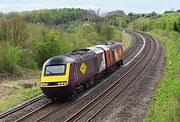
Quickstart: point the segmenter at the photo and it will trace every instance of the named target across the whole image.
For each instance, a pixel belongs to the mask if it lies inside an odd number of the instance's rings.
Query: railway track
[[[136,48],[137,50],[138,44],[139,43],[135,43],[129,51],[128,50],[126,54],[125,52],[125,55],[123,59],[126,59]]]
[[[29,118],[27,117],[33,116],[31,115],[37,114],[38,111],[44,109],[50,104],[52,103],[48,103],[46,104],[31,112],[22,117],[15,121],[16,122],[24,121],[25,120]]]
[[[24,116],[23,116],[15,121],[17,122],[29,120],[34,121],[38,122],[36,121],[40,121],[47,117],[49,115],[58,110],[58,109],[63,107],[64,105],[65,104],[57,105],[57,106],[52,104],[51,102],[50,102],[46,104],[42,106],[41,106],[33,111],[29,113]],[[132,54],[132,51],[133,53],[135,49],[136,50],[138,46],[138,43],[135,43],[131,48],[130,50],[126,52],[126,54],[124,58],[126,58]],[[6,116],[10,114],[15,112],[11,111],[10,110],[9,114],[3,115]],[[36,119],[32,119],[32,116],[36,116],[35,118]],[[22,108],[24,108],[22,107],[20,108],[18,109],[20,110]],[[37,115],[38,115],[39,115],[38,118]],[[30,106],[30,103],[29,104]],[[47,109],[48,108],[50,109]]]
[[[60,106],[58,100],[57,102],[56,100],[57,104],[54,102],[50,102],[40,107],[29,113],[24,116],[23,116],[15,121],[15,122],[19,122],[30,121],[36,122],[45,117],[46,116],[47,116],[53,112],[54,111],[60,108],[62,108],[62,107],[67,105],[68,104],[70,103],[68,102],[61,103]],[[50,112],[47,112],[48,111]]]
[[[151,41],[150,45],[148,49],[136,64],[126,73],[120,78],[112,85],[106,90],[94,99],[92,101],[77,112],[71,116],[65,121],[68,122],[74,122],[79,120],[82,118],[92,111],[95,113],[93,114],[92,114],[88,117],[87,117],[88,119],[84,121],[90,122],[88,121],[90,121],[101,111],[115,98],[133,81],[143,70],[146,66],[147,64],[151,62],[151,60],[155,53],[156,49],[156,43],[151,37],[147,37],[151,39]],[[118,90],[115,90],[119,88],[123,82],[127,82],[126,83],[123,87]],[[100,104],[101,104],[101,107],[100,106],[97,110],[97,106]],[[104,103],[101,103],[103,101],[108,101],[103,104]],[[144,40],[145,40],[142,36],[140,37]],[[112,92],[117,91],[119,92],[114,93]],[[104,105],[102,107],[102,104]],[[109,98],[108,100],[106,99]],[[146,34],[145,36],[147,36]],[[95,107],[96,109],[94,109]]]
[[[20,105],[6,112],[0,114],[0,119],[7,116],[20,110],[38,101],[46,97],[42,94],[38,96]]]

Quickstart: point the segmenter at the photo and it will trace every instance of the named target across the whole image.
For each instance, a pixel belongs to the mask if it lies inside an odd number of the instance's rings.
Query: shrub
[[[26,25],[26,23],[18,16],[13,16],[7,19],[1,19],[0,22],[0,41],[5,42],[11,43],[12,45],[16,45],[16,46],[23,43],[28,37],[28,31]]]
[[[11,46],[8,44],[0,44],[0,50],[1,48],[0,55],[0,72],[3,73],[14,73],[18,71],[19,61],[20,61],[21,49],[19,47],[15,47]]]
[[[176,19],[176,22],[175,20],[173,27],[174,25],[173,30],[179,32],[180,34],[180,17]]]
[[[56,30],[52,30],[47,34],[42,35],[40,38],[39,38],[35,40],[34,44],[34,48],[33,53],[34,53],[34,57],[39,67],[42,66],[45,61],[49,58],[53,56],[58,55],[61,53],[61,48],[62,48],[60,40],[59,42],[59,38],[58,34]]]
[[[33,52],[29,50],[24,50],[21,55],[20,60],[21,64],[20,62],[20,66],[32,69],[37,68],[37,64],[34,58]]]
[[[105,26],[104,27],[102,32],[102,36],[103,36],[105,40],[104,41],[113,39],[115,34],[115,30],[114,27],[107,25]]]

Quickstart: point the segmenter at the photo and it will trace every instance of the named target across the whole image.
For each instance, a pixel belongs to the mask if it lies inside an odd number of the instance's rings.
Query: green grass
[[[20,86],[19,86],[17,81],[13,82],[10,82],[6,83],[8,82],[1,83],[1,89],[3,89],[4,94],[1,93],[0,100],[0,112],[6,111],[7,110],[14,106],[34,97],[41,93],[41,91],[39,87],[40,86],[35,86],[31,88],[24,88]]]
[[[175,21],[177,24],[180,20],[179,21],[180,15],[180,13],[170,13],[166,14],[159,14],[155,16],[147,18],[143,17],[141,17],[133,21],[129,24],[129,28],[136,30],[144,31],[148,31],[156,29],[160,29],[169,31],[173,31],[174,29],[174,25]]]
[[[19,104],[36,96],[40,94],[41,92],[39,85],[31,87],[33,88],[24,88],[22,85],[22,83],[26,83],[30,81],[32,82],[32,81],[37,83],[39,84],[40,72],[39,70],[26,69],[22,68],[20,69],[21,75],[17,77],[18,76],[6,76],[2,79],[0,79],[0,112],[3,112]]]
[[[148,112],[146,116],[144,121],[147,122],[179,122],[180,120],[180,35],[179,33],[163,31],[161,30],[155,30],[148,33],[160,39],[161,42],[165,45],[166,49],[166,69],[165,73],[163,77],[159,83],[158,88],[155,93],[155,95],[152,100],[149,107]]]

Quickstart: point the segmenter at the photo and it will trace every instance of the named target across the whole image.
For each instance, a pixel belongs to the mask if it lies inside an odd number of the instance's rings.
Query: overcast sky
[[[107,12],[105,11],[119,10],[123,10],[127,13],[132,12],[139,13],[143,13],[155,11],[159,13],[161,13],[167,10],[175,9],[174,10],[180,9],[180,0],[0,0],[0,12],[4,12],[5,13],[13,11],[27,11],[41,9],[49,8],[47,9],[54,8],[62,8],[66,7],[70,8],[72,7],[79,8],[92,9],[96,9],[100,8],[101,10],[102,11]]]

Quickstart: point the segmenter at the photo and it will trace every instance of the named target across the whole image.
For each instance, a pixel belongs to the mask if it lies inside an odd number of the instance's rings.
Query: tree
[[[157,15],[157,13],[153,11],[153,12],[146,15],[146,17],[152,17]]]
[[[10,42],[11,44],[16,45],[17,45],[24,41],[28,38],[28,33],[26,27],[26,23],[18,16],[15,16],[11,17],[7,19],[1,20],[0,23],[0,41]]]
[[[51,30],[46,34],[42,34],[41,37],[35,40],[34,41],[34,50],[33,48],[34,57],[39,67],[42,66],[45,61],[49,58],[53,56],[58,55],[62,53],[62,46],[63,48],[61,41],[59,39],[59,35],[57,31],[53,29]]]
[[[107,22],[112,25],[118,27],[123,27],[123,28],[127,27],[127,22],[128,24],[131,20],[130,16],[128,16],[121,10],[115,10],[117,11],[110,12],[106,14],[105,18],[106,22]]]
[[[100,15],[99,11],[100,13],[100,9],[98,9],[97,12],[96,12],[92,10],[91,12],[91,16],[89,17],[89,21],[93,22],[93,26],[96,32],[100,35],[101,35],[103,27],[104,18],[101,16]]]
[[[174,9],[170,9],[172,10],[165,11],[164,14],[169,13],[174,13],[175,12]]]
[[[105,25],[107,26],[104,26],[102,33],[102,34],[105,38],[105,40],[103,41],[110,40],[113,38],[114,38],[115,30],[113,27],[114,26]]]
[[[88,17],[88,12],[86,10],[78,8],[74,9],[75,8],[64,8],[62,9],[46,9],[38,10],[34,10],[30,12],[20,12],[19,14],[26,22],[31,23],[43,23],[47,25],[56,25],[63,24],[67,22],[74,21],[79,19],[83,20]]]
[[[174,25],[173,30],[179,32],[180,34],[180,17],[174,22],[173,27]]]
[[[0,18],[4,15],[3,12],[0,12]]]

